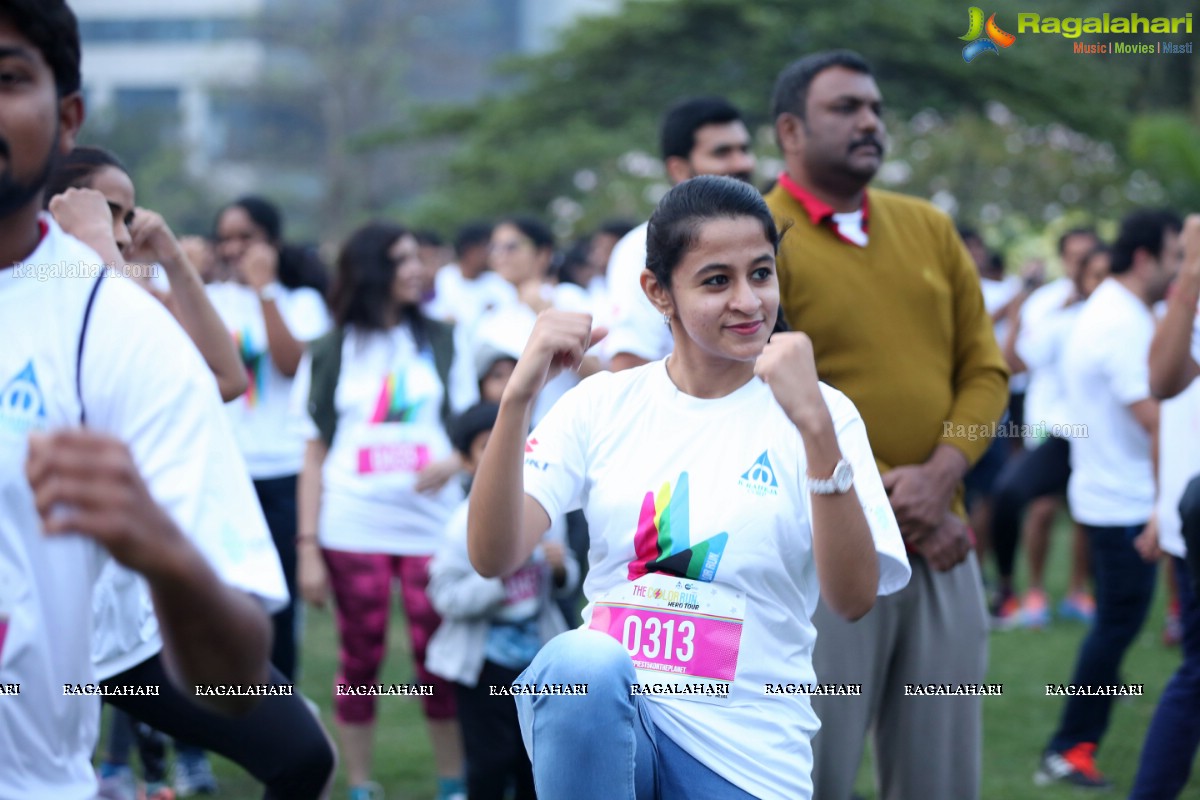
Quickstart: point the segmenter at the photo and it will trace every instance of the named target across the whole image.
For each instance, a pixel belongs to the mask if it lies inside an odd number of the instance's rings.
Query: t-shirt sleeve
[[[585,484],[587,446],[590,434],[589,424],[593,419],[593,405],[589,400],[592,387],[612,375],[600,373],[571,389],[551,407],[527,439],[524,466],[524,492],[541,504],[551,520],[582,507]]]
[[[286,302],[280,306],[280,311],[293,337],[300,341],[309,342],[319,337],[330,329],[330,318],[326,304],[319,292],[311,288],[303,287],[290,291]]]
[[[449,376],[450,407],[454,414],[459,414],[479,401],[479,386],[476,378],[470,343],[462,325],[455,325],[454,330],[454,357]]]
[[[898,591],[906,586],[911,576],[911,569],[897,522],[887,497],[868,439],[864,422],[850,399],[841,393],[822,387],[833,418],[840,450],[853,469],[855,490],[872,533],[878,557],[879,571],[878,595],[886,595]]]
[[[1129,406],[1151,397],[1149,382],[1149,352],[1153,334],[1153,326],[1149,322],[1145,325],[1129,326],[1111,339],[1103,349],[1106,355],[1103,363],[1104,375],[1114,396],[1122,405]]]
[[[191,341],[163,306],[129,281],[109,280],[102,286],[95,303],[83,355],[81,387],[90,426],[125,441],[151,494],[197,547],[225,583],[259,597],[270,612],[282,608],[289,599],[282,570],[244,462],[237,447],[212,376]]]

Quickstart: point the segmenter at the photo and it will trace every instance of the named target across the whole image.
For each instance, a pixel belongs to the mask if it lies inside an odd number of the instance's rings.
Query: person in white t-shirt
[[[1012,460],[996,481],[992,530],[998,570],[998,587],[991,604],[993,628],[1003,629],[1018,625],[1041,629],[1050,622],[1050,607],[1042,584],[1050,534],[1070,475],[1069,443],[1067,437],[1048,434],[1070,424],[1070,415],[1064,410],[1060,363],[1063,343],[1083,303],[1108,274],[1108,254],[1093,230],[1087,228],[1074,228],[1059,236],[1058,251],[1064,276],[1038,288],[1010,314],[1012,324],[1005,343],[1005,356],[1015,374],[1028,374],[1022,418],[1028,429],[1041,435],[1026,437],[1026,451]],[[1090,623],[1095,605],[1090,589],[1086,540],[1078,524],[1073,532],[1072,559],[1067,596],[1059,603],[1058,616]],[[1013,582],[1018,541],[1024,538],[1029,570],[1029,586],[1023,597],[1017,597]]]
[[[252,196],[238,199],[218,212],[216,226],[218,256],[228,266],[233,280],[208,284],[208,295],[220,315],[239,352],[250,385],[244,395],[226,406],[294,598],[296,594],[295,573],[297,556],[295,551],[297,478],[303,463],[304,441],[289,423],[290,394],[294,376],[307,343],[327,332],[330,322],[323,294],[323,268],[301,248],[282,243],[283,218],[271,202]],[[274,633],[272,661],[288,679],[296,676],[297,635],[294,601],[273,618]]]
[[[352,233],[340,253],[331,304],[337,326],[304,356],[293,391],[293,409],[308,409],[308,418],[296,414],[307,447],[299,488],[299,583],[306,600],[322,607],[332,589],[340,646],[334,705],[352,799],[374,797],[370,774],[375,725],[375,697],[365,690],[376,685],[383,659],[393,581],[399,579],[418,681],[433,686],[433,693],[421,698],[431,737],[439,782],[439,800],[447,800],[462,792],[462,756],[452,685],[425,670],[426,646],[441,621],[426,595],[428,561],[436,550],[451,513],[464,496],[457,477],[462,467],[446,433],[446,420],[478,399],[472,361],[464,356],[451,327],[426,317],[421,310],[421,268],[415,236],[397,224],[371,223]]]
[[[492,269],[508,283],[513,291],[511,302],[497,306],[483,315],[470,333],[468,346],[473,354],[490,341],[519,341],[522,346],[532,332],[537,315],[550,308],[580,312],[591,312],[590,302],[579,286],[558,286],[550,281],[549,273],[555,254],[555,240],[552,231],[539,220],[531,217],[513,217],[500,221],[493,230],[489,261]],[[535,424],[565,392],[577,383],[580,377],[600,370],[602,366],[598,358],[590,355],[578,374],[563,374],[547,384],[539,396],[534,418]]]
[[[1195,724],[1200,707],[1200,568],[1200,479],[1200,380],[1200,315],[1200,213],[1186,218],[1183,229],[1184,263],[1168,297],[1167,310],[1159,324],[1150,348],[1149,377],[1152,394],[1162,400],[1158,472],[1159,494],[1156,508],[1159,548],[1169,555],[1179,589],[1183,660],[1160,697],[1143,746],[1139,767],[1130,795],[1131,800],[1173,800],[1185,789],[1200,742],[1200,727]]]
[[[485,313],[495,308],[512,302],[515,297],[515,290],[504,278],[488,268],[489,250],[493,226],[485,223],[471,223],[460,228],[455,239],[456,262],[444,266],[436,273],[434,298],[425,307],[426,313],[432,318],[453,324],[469,339],[474,326]]]
[[[1070,683],[1075,686],[1104,687],[1120,684],[1119,668],[1125,653],[1142,627],[1152,600],[1156,574],[1153,516],[1156,492],[1152,443],[1158,433],[1159,405],[1150,392],[1148,360],[1154,329],[1153,305],[1160,301],[1182,262],[1179,217],[1168,211],[1137,211],[1125,217],[1112,249],[1111,274],[1088,299],[1069,334],[1062,358],[1066,408],[1077,425],[1086,426],[1086,433],[1071,440],[1071,471],[1067,494],[1072,517],[1083,525],[1089,543],[1097,607],[1095,620],[1082,644]],[[1040,786],[1058,781],[1091,789],[1110,785],[1095,766],[1095,753],[1107,729],[1113,700],[1112,695],[1069,695],[1059,725],[1044,752],[1034,779]]]
[[[127,169],[116,155],[100,147],[80,146],[59,162],[50,176],[45,194],[46,206],[66,232],[76,236],[98,252],[113,271],[128,276],[164,303],[181,324],[201,353],[217,380],[222,400],[229,401],[239,397],[248,387],[245,371],[219,317],[206,296],[201,276],[161,215],[136,205],[135,189]],[[99,191],[107,202],[104,219],[110,221],[103,231],[93,224],[81,202],[87,190]],[[170,288],[164,293],[153,281],[154,273],[139,269],[148,266],[161,267]],[[100,235],[92,234],[94,227]]]
[[[268,673],[269,626],[266,611],[286,601],[286,588],[263,524],[256,523],[250,486],[226,468],[240,459],[220,411],[216,383],[193,345],[163,306],[128,280],[95,278],[102,258],[39,211],[52,160],[69,154],[84,116],[80,85],[78,24],[62,0],[28,0],[0,6],[0,42],[9,89],[0,94],[0,130],[6,145],[0,196],[0,310],[6,336],[0,359],[0,681],[0,798],[91,799],[97,788],[90,758],[98,734],[99,700],[91,657],[93,588],[100,569],[112,558],[146,579],[178,686],[263,683]],[[197,698],[225,711],[244,712],[255,705],[255,697],[225,695]]]
[[[723,175],[750,182],[755,168],[751,137],[739,110],[725,99],[718,97],[696,97],[676,103],[664,116],[660,132],[661,153],[668,178],[674,184],[698,175]],[[641,276],[646,267],[646,223],[632,229],[613,248],[607,272],[607,284],[612,320],[611,328],[603,349],[614,372],[666,357],[673,347],[672,334],[641,289]]]
[[[504,800],[512,789],[512,800],[536,800],[531,766],[521,740],[520,728],[512,695],[504,693],[548,640],[569,629],[553,598],[572,593],[579,580],[579,564],[564,544],[564,525],[552,525],[550,533],[526,564],[505,578],[482,578],[470,564],[467,537],[468,502],[464,500],[452,515],[439,550],[430,563],[429,598],[444,620],[429,644],[426,666],[432,672],[454,682],[457,713],[462,731],[467,770],[467,793],[470,800]],[[483,402],[472,407],[454,420],[451,438],[469,476],[474,474],[498,413],[498,404]]]
[[[332,778],[335,756],[321,725],[298,696],[273,695],[249,716],[234,720],[204,710],[167,684],[156,697],[109,698],[113,707],[108,744],[100,769],[101,795],[125,796],[133,791],[134,779],[128,764],[129,743],[135,738],[135,720],[150,724],[184,741],[175,778],[178,789],[216,785],[210,770],[194,748],[201,743],[233,760],[265,784],[269,797],[318,797]],[[77,147],[55,167],[46,191],[56,193],[47,204],[57,220],[99,253],[108,253],[107,262],[119,268],[125,257],[161,263],[170,275],[170,296],[149,290],[173,312],[212,370],[225,401],[228,389],[246,389],[245,371],[221,320],[209,302],[200,279],[162,217],[135,205],[134,187],[127,172],[115,155],[96,147]],[[98,680],[113,685],[166,683],[160,656],[162,644],[148,585],[111,560],[103,568],[93,596],[94,623],[92,652]],[[162,736],[138,733],[149,800],[168,794],[162,755]],[[280,685],[290,680],[274,668],[269,680]],[[276,745],[263,748],[261,740],[270,738]],[[244,469],[240,461],[228,469]]]
[[[567,394],[528,436],[528,425],[536,394],[547,378],[581,363],[593,333],[589,315],[543,313],[509,383],[472,492],[468,521],[471,562],[484,577],[509,574],[527,559],[556,515],[582,507],[593,530],[583,628],[554,638],[517,681],[538,693],[518,696],[518,708],[539,796],[579,798],[810,798],[813,738],[819,726],[806,693],[816,690],[811,657],[816,634],[810,619],[819,597],[840,615],[855,620],[872,608],[877,593],[892,593],[905,585],[912,573],[861,420],[848,398],[817,380],[810,340],[800,332],[771,335],[780,309],[775,257],[779,236],[766,203],[752,186],[730,178],[703,175],[670,189],[649,223],[645,293],[671,326],[677,346],[668,358],[628,371],[595,375]],[[587,683],[587,695],[554,697],[542,688]],[[579,736],[580,718],[588,719],[595,736]]]

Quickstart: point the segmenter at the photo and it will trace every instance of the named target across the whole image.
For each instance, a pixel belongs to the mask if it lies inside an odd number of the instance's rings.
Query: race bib
[[[417,426],[406,423],[381,423],[372,425],[365,425],[357,432],[355,446],[357,471],[358,475],[379,475],[414,474],[423,469],[433,460],[430,447],[425,438],[425,433]]]
[[[632,658],[639,684],[655,686],[655,692],[703,702],[723,704],[728,702],[728,690],[735,679],[746,606],[745,595],[726,586],[651,572],[606,594],[593,605],[590,628],[603,632],[621,642]]]
[[[536,562],[524,566],[511,575],[503,579],[505,594],[504,604],[495,615],[496,621],[507,622],[520,622],[531,618],[538,612],[541,602],[543,574],[545,567],[544,563]]]

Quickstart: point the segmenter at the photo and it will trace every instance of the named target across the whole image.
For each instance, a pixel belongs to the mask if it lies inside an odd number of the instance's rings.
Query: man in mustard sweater
[[[781,226],[789,226],[777,258],[783,307],[792,327],[811,336],[820,377],[849,396],[860,411],[913,564],[913,578],[902,592],[878,599],[873,611],[855,624],[839,621],[821,605],[813,619],[819,631],[813,662],[820,681],[862,684],[862,697],[813,697],[823,728],[814,741],[814,798],[849,800],[868,728],[874,729],[881,800],[979,797],[982,733],[980,696],[927,696],[929,684],[979,685],[985,678],[987,629],[981,581],[962,504],[962,476],[987,448],[992,431],[1007,402],[1007,370],[984,309],[977,272],[950,219],[926,201],[866,187],[880,165],[886,140],[881,96],[867,63],[854,52],[834,51],[811,55],[788,66],[777,79],[771,110],[787,169],[766,199]]]

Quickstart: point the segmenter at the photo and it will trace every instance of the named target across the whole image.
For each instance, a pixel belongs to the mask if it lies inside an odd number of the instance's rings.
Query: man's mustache
[[[879,138],[873,135],[868,135],[859,139],[852,141],[848,149],[851,151],[861,146],[868,145],[875,147],[878,153],[882,155],[884,151],[884,144]]]

